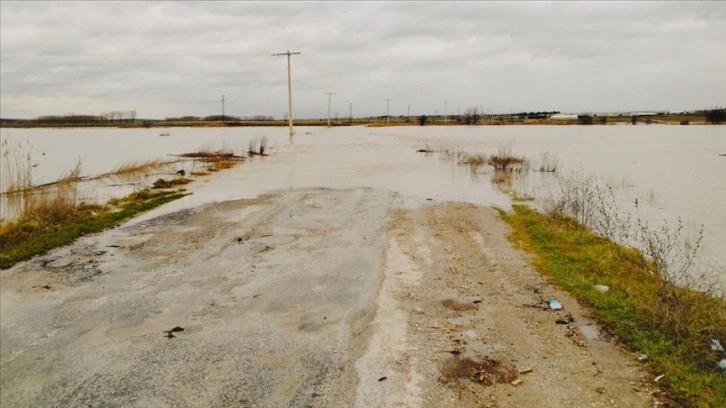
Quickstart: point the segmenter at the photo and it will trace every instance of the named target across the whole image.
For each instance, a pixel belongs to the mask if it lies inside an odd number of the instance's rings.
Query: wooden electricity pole
[[[289,132],[289,136],[292,141],[293,133],[294,135],[293,128],[292,100],[291,83],[291,72],[290,55],[300,55],[300,52],[290,52],[289,50],[284,53],[273,54],[273,56],[287,56],[288,90],[288,112]]]

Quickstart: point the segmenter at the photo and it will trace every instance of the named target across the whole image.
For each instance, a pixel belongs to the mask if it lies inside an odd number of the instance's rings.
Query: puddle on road
[[[600,337],[600,331],[598,327],[593,325],[580,325],[579,328],[584,337],[589,341],[598,340]]]

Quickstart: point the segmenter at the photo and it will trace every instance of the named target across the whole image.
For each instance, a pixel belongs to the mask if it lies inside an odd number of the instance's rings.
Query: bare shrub
[[[266,136],[262,136],[261,140],[260,138],[259,149],[259,154],[260,156],[264,156],[265,155],[264,153],[266,149],[268,142],[268,140]]]
[[[259,144],[259,140],[258,138],[254,138],[249,141],[248,146],[248,156],[253,156],[257,154],[257,152]]]
[[[247,154],[251,157],[257,155],[261,156],[265,156],[265,151],[268,144],[268,140],[266,136],[262,136],[260,139],[254,138],[249,141]]]
[[[536,166],[536,171],[545,172],[555,172],[559,166],[559,162],[560,162],[559,158],[556,154],[546,151],[540,155],[538,166]]]
[[[669,334],[672,341],[679,342],[689,337],[702,335],[693,331],[694,319],[702,319],[706,332],[711,333],[718,328],[708,327],[706,322],[718,321],[712,317],[699,315],[711,300],[723,298],[723,291],[718,282],[714,271],[696,264],[703,237],[703,225],[693,237],[685,237],[683,224],[680,219],[673,225],[664,220],[659,226],[652,226],[638,215],[634,217],[618,207],[611,187],[600,184],[595,176],[581,171],[560,176],[558,197],[550,201],[547,211],[575,220],[581,225],[608,239],[639,251],[643,255],[637,268],[644,271],[646,276],[651,276],[656,286],[656,291],[638,299],[651,317],[650,324],[657,326]]]

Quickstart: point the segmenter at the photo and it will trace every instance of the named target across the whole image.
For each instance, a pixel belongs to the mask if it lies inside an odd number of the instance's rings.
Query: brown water
[[[269,157],[252,159],[242,165],[189,186],[194,194],[143,216],[147,218],[166,212],[214,201],[253,197],[266,191],[303,187],[343,188],[365,186],[395,191],[413,200],[462,201],[508,209],[511,198],[491,183],[489,174],[472,174],[468,168],[434,155],[415,153],[420,148],[459,150],[474,153],[493,153],[506,148],[535,162],[545,152],[555,154],[561,163],[557,173],[565,174],[571,171],[593,174],[613,187],[619,207],[655,224],[664,220],[673,225],[680,216],[688,235],[694,235],[704,225],[702,261],[722,268],[726,263],[726,156],[726,128],[719,126],[680,126],[644,125],[640,126],[556,126],[332,128],[297,128],[293,144],[289,142],[286,128],[183,128],[161,129],[1,129],[0,138],[11,146],[22,145],[31,152],[34,182],[48,182],[69,171],[80,159],[83,174],[90,176],[110,171],[120,164],[162,158],[203,148],[232,150],[243,155],[252,139],[267,136]],[[538,198],[558,183],[552,174],[532,173],[514,187]],[[109,187],[107,182],[102,188],[97,184],[81,187],[80,195],[90,199],[126,194],[139,186],[132,185]],[[194,165],[187,163],[176,166],[182,168]],[[0,208],[0,218],[8,210]]]

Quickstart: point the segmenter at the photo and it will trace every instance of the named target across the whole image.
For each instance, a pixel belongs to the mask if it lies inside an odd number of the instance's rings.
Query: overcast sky
[[[99,114],[104,112],[137,110],[139,119],[222,114],[221,96],[226,95],[225,113],[238,116],[271,115],[280,119],[287,110],[287,58],[270,55],[288,50],[303,53],[292,57],[293,110],[295,118],[327,117],[328,92],[332,92],[332,114],[347,118],[350,102],[355,116],[386,114],[386,98],[390,98],[390,115],[421,114],[434,114],[453,113],[474,106],[495,112],[557,110],[564,112],[594,112],[648,110],[687,110],[726,105],[726,2],[429,2],[100,2],[20,2],[0,1],[0,117],[29,118],[50,114]]]

